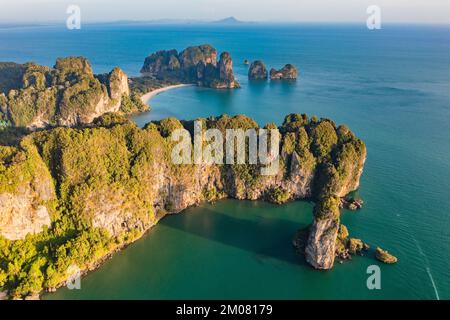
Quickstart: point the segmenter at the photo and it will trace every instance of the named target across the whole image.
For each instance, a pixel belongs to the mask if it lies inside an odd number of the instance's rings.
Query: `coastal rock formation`
[[[359,239],[352,238],[348,238],[348,230],[346,235],[341,235],[341,229],[344,228],[347,230],[344,225],[340,224],[340,230],[338,233],[338,237],[336,243],[335,255],[341,260],[351,260],[353,255],[363,255],[363,251],[366,251],[370,249],[369,245],[368,245]]]
[[[366,149],[363,143],[353,135],[346,126],[340,126],[336,131],[333,121],[321,121],[310,133],[312,140],[311,145],[314,155],[320,159],[334,149],[332,161],[321,161],[317,178],[315,182],[319,192],[316,196],[318,200],[314,210],[314,220],[311,229],[305,254],[307,261],[317,269],[329,269],[333,266],[340,222],[340,210],[341,198],[359,187],[359,183],[366,158]],[[342,145],[336,149],[336,144]]]
[[[295,66],[291,64],[287,64],[282,68],[283,69],[277,70],[273,68],[270,71],[270,79],[273,80],[293,80],[297,79],[298,76],[298,72]]]
[[[316,269],[331,269],[334,264],[335,252],[337,235],[337,231],[339,227],[339,223],[337,219],[326,219],[322,220],[315,220],[311,227],[310,232],[305,251],[305,257],[307,262]]]
[[[359,253],[363,251],[367,251],[369,248],[370,247],[366,244],[360,239],[350,238],[348,241],[348,249],[350,254],[354,255]]]
[[[384,250],[378,247],[376,249],[375,256],[378,260],[384,263],[389,264],[393,264],[397,262],[398,260],[398,259],[387,251]]]
[[[43,128],[50,126],[73,126],[90,123],[95,118],[105,113],[119,111],[122,101],[122,96],[129,96],[128,77],[121,69],[115,68],[110,74],[94,76],[90,63],[83,57],[58,58],[53,69],[32,63],[21,65],[6,63],[0,63],[0,87],[3,91],[0,97],[0,120],[9,121],[14,127],[25,127],[31,129]],[[7,83],[2,79],[9,78]]]
[[[364,201],[360,199],[350,198],[342,198],[341,201],[341,206],[339,207],[354,211],[362,209]]]
[[[266,80],[268,77],[268,72],[265,65],[262,61],[258,60],[251,63],[248,73],[248,75],[249,79],[254,80]]]
[[[34,257],[25,257],[16,264],[26,276],[19,279],[13,273],[3,277],[0,269],[0,288],[6,288],[15,296],[23,296],[40,291],[43,287],[53,289],[67,278],[67,267],[74,263],[84,270],[89,269],[109,253],[138,238],[164,215],[179,212],[190,206],[227,197],[253,200],[260,199],[278,203],[299,199],[315,199],[314,222],[308,229],[303,242],[307,261],[317,269],[330,269],[333,265],[340,225],[339,218],[340,198],[335,194],[352,191],[360,175],[365,156],[365,144],[344,127],[336,127],[332,120],[309,118],[305,115],[289,114],[280,128],[270,124],[265,126],[281,136],[280,145],[272,145],[273,156],[280,162],[271,175],[261,175],[262,164],[209,165],[203,164],[188,164],[178,165],[172,162],[172,150],[177,143],[170,138],[174,129],[184,129],[192,133],[194,121],[180,121],[174,118],[153,122],[141,129],[124,117],[110,112],[88,126],[76,128],[58,128],[35,132],[25,137],[18,147],[0,147],[0,174],[0,190],[1,212],[0,245],[10,249],[16,242],[2,239],[20,239],[19,246],[30,246],[42,260],[37,260],[40,264],[32,268]],[[204,129],[217,129],[225,135],[226,129],[260,130],[259,124],[245,116],[224,116],[200,119]],[[6,265],[16,258],[0,252],[0,265]],[[223,56],[223,70],[225,77],[230,64]],[[21,180],[11,179],[19,173],[24,175]],[[31,210],[36,210],[32,216],[25,215]],[[11,217],[21,217],[17,224]],[[43,274],[36,278],[37,269]],[[24,181],[16,186],[13,181]]]
[[[187,48],[179,53],[175,50],[161,51],[152,54],[145,59],[141,72],[144,76],[154,78],[158,80],[182,83],[192,83],[201,86],[219,89],[232,88],[238,88],[239,84],[235,79],[233,72],[233,65],[231,57],[229,53],[225,52],[220,55],[220,60],[217,62],[217,53],[216,49],[209,45],[201,45]]]
[[[128,96],[130,93],[128,82],[128,77],[122,69],[115,67],[107,77],[107,85],[109,96],[116,104],[117,110],[120,106],[121,99],[124,95]]]
[[[210,87],[218,89],[235,88],[239,88],[240,86],[238,82],[235,79],[233,71],[233,64],[231,56],[228,52],[223,52],[220,57],[219,64],[218,63],[219,74],[218,79],[214,79],[209,85]]]

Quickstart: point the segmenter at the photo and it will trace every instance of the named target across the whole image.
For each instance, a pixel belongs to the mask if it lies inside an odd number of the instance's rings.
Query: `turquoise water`
[[[310,270],[293,251],[290,242],[294,231],[310,222],[312,204],[298,202],[279,207],[257,202],[226,201],[187,210],[185,214],[167,217],[143,239],[116,255],[97,271],[83,279],[81,291],[60,290],[47,298],[337,298],[364,298],[450,299],[450,138],[450,27],[385,25],[380,31],[370,31],[359,25],[317,25],[213,27],[197,26],[90,26],[75,32],[60,27],[0,29],[0,61],[10,60],[21,62],[31,60],[51,66],[59,55],[85,55],[91,60],[96,72],[105,72],[118,65],[131,75],[137,75],[146,55],[161,48],[183,48],[190,45],[206,43],[231,52],[242,90],[220,91],[190,87],[165,92],[151,101],[152,112],[135,117],[138,124],[171,115],[188,119],[223,114],[247,114],[262,124],[269,122],[281,123],[285,114],[293,112],[328,117],[339,123],[345,123],[367,143],[368,157],[359,192],[367,206],[357,213],[344,212],[343,220],[353,236],[388,249],[400,259],[395,266],[382,266],[382,291],[369,291],[366,287],[366,266],[378,263],[370,257],[359,257],[328,272]],[[262,59],[271,67],[280,67],[286,63],[297,64],[301,78],[294,84],[270,83],[248,83],[243,59]]]

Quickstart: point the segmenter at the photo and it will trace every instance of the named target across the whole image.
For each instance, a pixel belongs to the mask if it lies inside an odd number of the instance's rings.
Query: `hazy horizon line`
[[[345,20],[347,21],[339,20],[334,21],[328,20],[287,20],[283,21],[277,20],[254,20],[250,21],[238,20],[234,23],[220,22],[231,17],[225,17],[227,18],[213,20],[201,19],[179,19],[167,18],[143,20],[126,19],[102,20],[87,20],[82,23],[85,24],[111,24],[118,23],[116,24],[124,23],[133,24],[131,23],[142,24],[147,23],[157,25],[165,25],[204,24],[234,26],[254,24],[276,24],[280,25],[285,24],[359,24],[365,24],[366,20]],[[15,21],[13,20],[0,22],[0,26],[5,25],[27,26],[38,25],[42,26],[47,25],[65,24],[67,20],[59,19],[57,20],[23,21]],[[420,21],[416,22],[406,21],[386,21],[382,24],[391,25],[395,24],[408,25],[450,25],[450,22],[436,22]]]

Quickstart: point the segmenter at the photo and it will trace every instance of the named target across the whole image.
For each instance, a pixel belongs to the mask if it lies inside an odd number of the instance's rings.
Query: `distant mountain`
[[[245,22],[239,20],[234,17],[227,17],[227,18],[216,21],[214,21],[211,23],[218,24],[225,24],[229,25],[230,24],[240,24]]]

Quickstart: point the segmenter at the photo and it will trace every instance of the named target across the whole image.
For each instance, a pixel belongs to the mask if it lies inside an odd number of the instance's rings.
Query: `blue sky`
[[[64,21],[67,16],[65,11],[69,4],[80,5],[83,21],[147,20],[162,19],[183,19],[206,20],[220,19],[229,16],[234,16],[241,20],[252,21],[270,21],[274,22],[287,21],[309,22],[313,21],[324,22],[363,22],[367,19],[366,8],[370,5],[379,5],[382,11],[382,18],[384,22],[427,23],[450,23],[450,0],[0,0],[0,22],[27,22]]]

